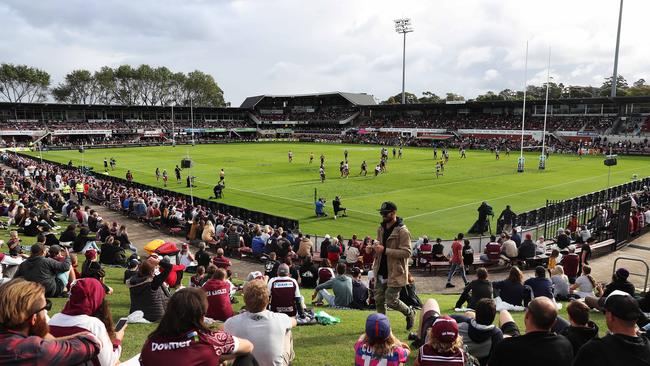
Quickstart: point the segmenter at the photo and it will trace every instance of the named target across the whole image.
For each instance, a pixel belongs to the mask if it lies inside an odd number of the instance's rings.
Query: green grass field
[[[403,160],[389,159],[388,173],[373,178],[372,170],[379,160],[380,146],[300,143],[238,143],[233,144],[88,150],[83,154],[83,163],[103,172],[103,159],[113,157],[117,160],[117,169],[109,174],[124,178],[127,168],[133,172],[135,181],[162,187],[162,181],[156,183],[155,168],[166,169],[170,175],[169,189],[190,194],[183,178],[189,173],[184,170],[182,185],[175,182],[173,169],[188,152],[195,163],[190,173],[197,177],[194,195],[205,198],[212,196],[212,188],[218,180],[219,169],[224,168],[226,173],[226,188],[222,202],[258,211],[298,219],[303,232],[314,234],[368,235],[374,233],[380,218],[377,211],[382,201],[392,200],[414,236],[426,235],[450,238],[457,232],[465,232],[476,219],[478,206],[484,200],[493,206],[497,215],[509,203],[517,213],[543,206],[546,199],[564,199],[607,187],[608,173],[601,156],[579,158],[574,155],[552,155],[547,161],[547,170],[537,170],[537,154],[527,154],[527,171],[520,175],[516,171],[518,153],[514,152],[497,161],[492,153],[481,151],[468,151],[468,159],[460,159],[457,151],[452,150],[443,177],[435,178],[432,149],[405,148]],[[650,159],[645,157],[621,156],[611,173],[611,185],[629,181],[632,175],[646,176],[650,165]],[[71,159],[76,166],[82,164],[82,155],[77,150],[43,152],[43,158],[65,163]],[[343,206],[348,208],[348,217],[340,218],[335,222],[331,216],[331,202],[336,194],[342,197]],[[327,199],[328,218],[316,218],[314,211],[314,189],[318,189],[318,195]],[[339,165],[345,149],[349,150],[350,176],[347,180],[339,178]],[[325,154],[327,180],[321,184],[318,173],[320,153]],[[370,173],[366,178],[358,176],[362,159],[368,162]],[[294,154],[293,164],[288,162],[287,154],[290,149]],[[314,164],[308,164],[310,151],[315,155]]]

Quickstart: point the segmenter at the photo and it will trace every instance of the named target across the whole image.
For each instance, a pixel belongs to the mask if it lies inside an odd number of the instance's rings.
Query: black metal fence
[[[190,195],[135,182],[129,182],[125,179],[119,177],[109,176],[91,171],[85,172],[99,180],[115,182],[125,186],[132,187],[147,191],[152,191],[158,195],[164,195],[176,198],[182,198],[189,202],[193,198],[194,204],[209,208],[213,212],[219,212],[231,215],[237,220],[280,227],[290,230],[296,230],[300,227],[298,220],[288,218],[251,210],[218,202],[196,197],[192,197]],[[42,160],[68,170],[78,170],[80,167],[73,167],[43,158]],[[36,161],[40,160],[32,156],[19,153],[22,157]]]

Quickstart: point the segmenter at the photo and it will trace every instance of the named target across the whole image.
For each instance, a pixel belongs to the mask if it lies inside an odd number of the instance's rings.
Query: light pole
[[[618,76],[617,73],[618,63],[618,59],[620,40],[621,26],[622,18],[623,4],[623,0],[621,0],[620,5],[618,23],[616,43],[615,54],[613,73],[611,92],[610,97],[616,97],[617,81]]]
[[[395,29],[397,33],[403,34],[403,59],[402,82],[402,94],[401,103],[406,105],[405,94],[405,56],[406,38],[406,34],[414,31],[413,27],[412,27],[410,18],[403,18],[394,20],[395,24]]]

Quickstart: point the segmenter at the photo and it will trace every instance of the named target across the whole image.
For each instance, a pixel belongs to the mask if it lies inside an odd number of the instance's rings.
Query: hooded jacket
[[[580,350],[574,361],[574,366],[636,365],[650,365],[650,344],[647,338],[643,337],[631,337],[619,334],[609,334],[602,338],[588,341]]]
[[[131,277],[127,283],[130,293],[131,306],[129,312],[132,313],[138,310],[143,311],[145,319],[152,322],[159,321],[164,314],[169,297],[168,293],[163,288],[163,283],[168,276],[172,269],[171,263],[161,261],[159,265],[162,270],[159,274],[153,277],[142,277],[139,273]]]
[[[587,322],[587,327],[578,327],[570,326],[562,330],[560,334],[566,337],[571,343],[573,347],[574,353],[576,355],[581,347],[586,343],[592,339],[598,339],[598,332],[599,330],[597,324],[591,321]]]
[[[385,243],[383,238],[385,229],[382,224],[379,226],[377,236],[380,244],[384,246],[384,253],[374,253],[373,272],[377,280],[378,278],[382,255],[386,255],[388,274],[388,287],[404,287],[408,282],[408,261],[411,256],[411,238],[410,233],[400,217],[398,217],[393,229]]]
[[[459,315],[452,316],[458,323],[459,335],[463,338],[463,342],[469,353],[476,357],[480,361],[481,365],[485,365],[497,344],[503,340],[503,334],[501,330],[493,324],[487,325],[478,324],[474,319]]]
[[[54,259],[41,256],[37,256],[29,258],[19,265],[18,269],[14,277],[22,277],[29,281],[39,283],[45,287],[45,297],[53,297],[58,295],[58,289],[56,281],[56,274],[69,271],[70,267],[70,260],[67,256],[64,262],[60,262]]]

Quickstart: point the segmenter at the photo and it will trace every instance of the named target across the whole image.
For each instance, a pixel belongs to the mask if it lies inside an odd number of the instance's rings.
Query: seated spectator
[[[219,268],[223,269],[228,270],[232,264],[231,261],[224,256],[224,251],[222,248],[218,248],[216,252],[216,254],[212,259],[212,263]]]
[[[76,278],[76,274],[72,265],[72,261],[67,250],[62,248],[58,245],[53,245],[49,247],[48,257],[53,259],[59,262],[64,262],[67,260],[71,265],[69,271],[59,272],[57,276],[65,286],[67,292],[68,285],[72,283]],[[37,243],[43,245],[42,241]],[[41,234],[38,235],[42,239]]]
[[[545,238],[542,236],[541,235],[535,243],[536,247],[535,255],[544,255],[546,252],[546,247]]]
[[[456,308],[461,308],[466,301],[469,308],[474,309],[479,300],[486,298],[492,299],[492,285],[488,279],[488,272],[486,268],[482,267],[477,270],[477,279],[470,282],[464,289],[455,305]]]
[[[279,266],[281,263],[275,259],[277,258],[277,257],[275,252],[271,252],[268,259],[264,264],[265,271],[265,275],[269,278],[273,278],[273,277],[277,276],[277,270]]]
[[[336,268],[337,276],[324,283],[320,283],[315,289],[312,295],[312,300],[315,299],[316,303],[322,303],[322,300],[326,300],[329,306],[347,307],[352,303],[353,299],[351,278],[345,275],[346,267],[344,263],[339,263]],[[328,292],[327,289],[333,289],[333,295]]]
[[[361,267],[362,265],[362,260],[360,256],[360,252],[358,248],[356,246],[354,242],[350,241],[348,245],[348,247],[345,251],[345,261],[347,266],[351,268],[352,267]]]
[[[130,279],[127,284],[130,294],[130,301],[131,303],[129,313],[139,310],[144,312],[144,318],[151,322],[159,321],[163,316],[169,297],[169,293],[167,289],[163,287],[163,283],[168,276],[172,269],[172,265],[168,262],[160,261],[157,256],[152,255],[140,265],[139,272]],[[155,275],[155,270],[158,265],[161,269],[159,274]]]
[[[105,271],[104,270],[99,262],[97,262],[97,253],[93,250],[88,250],[85,254],[86,259],[82,266],[81,278],[94,278],[98,280],[102,285],[106,293],[111,294],[113,290],[108,286],[104,284]]]
[[[503,334],[501,330],[493,324],[496,314],[496,304],[494,300],[485,298],[478,301],[474,312],[468,312],[465,316],[461,315],[457,315],[451,316],[458,322],[459,335],[463,338],[463,343],[470,354],[478,359],[481,365],[486,365],[492,352],[496,346],[503,338]]]
[[[550,256],[548,260],[547,267],[550,271],[551,270],[561,261],[561,257],[562,257],[559,250],[555,249],[553,249]]]
[[[102,347],[97,357],[93,359],[93,363],[103,366],[112,366],[118,363],[122,349],[121,344],[126,326],[117,333],[114,328],[109,303],[105,299],[105,292],[101,283],[96,278],[81,278],[75,282],[70,291],[70,297],[61,312],[53,316],[49,323],[51,334],[56,337],[65,337],[83,330],[87,331],[97,337],[101,343]]]
[[[579,232],[578,233],[576,241],[579,243],[587,243],[587,242],[591,237],[591,233],[589,229],[588,229],[586,225],[582,225]]]
[[[564,229],[560,228],[559,230],[558,228],[558,234],[556,239],[556,243],[557,247],[561,250],[565,249],[571,244],[571,240],[569,236],[567,234]]]
[[[578,274],[579,267],[580,263],[580,258],[575,252],[575,246],[571,245],[568,248],[569,253],[566,255],[564,255],[560,263],[563,266],[564,274],[568,277],[569,283],[573,284]]]
[[[426,342],[419,349],[418,354],[414,362],[414,366],[437,365],[464,365],[469,362],[470,356],[465,352],[462,337],[459,336],[458,325],[453,318],[446,316],[442,316],[437,318],[429,329]]]
[[[289,276],[290,272],[290,267],[284,263],[279,265],[277,272],[277,277],[271,278],[268,282],[269,293],[271,297],[270,306],[270,311],[283,313],[291,317],[295,317],[297,313],[302,315],[303,313],[302,298],[297,281]]]
[[[432,245],[431,251],[433,259],[433,261],[448,261],[449,259],[444,253],[444,247],[442,243],[442,239],[441,238],[437,238],[435,244]]]
[[[137,253],[137,248],[131,243],[127,229],[126,225],[121,225],[119,229],[116,233],[115,235],[115,239],[119,242],[120,247],[121,247],[125,250],[130,250],[134,253]]]
[[[300,285],[304,288],[312,288],[316,287],[318,278],[318,269],[313,263],[310,255],[307,255],[303,260],[303,262],[299,268],[300,281]]]
[[[528,287],[530,294],[524,296],[524,305],[527,306],[528,300],[539,297],[547,297],[552,300],[554,299],[553,287],[553,283],[546,276],[546,270],[541,266],[537,266],[535,269],[535,276],[526,280],[524,283],[524,287]]]
[[[31,253],[29,258],[20,264],[14,276],[16,278],[22,277],[26,280],[41,284],[45,289],[45,297],[58,297],[64,294],[67,284],[63,282],[61,278],[56,276],[60,273],[64,273],[69,271],[71,266],[68,252],[64,249],[64,260],[60,261],[50,258],[45,258],[45,251],[43,245],[39,244],[34,244],[31,248]]]
[[[333,238],[331,243],[328,245],[327,250],[327,258],[332,265],[336,264],[339,262],[340,256],[342,253],[341,247],[337,238]]]
[[[578,366],[625,365],[645,365],[650,359],[650,344],[647,338],[638,334],[636,324],[638,319],[643,316],[636,299],[626,292],[618,290],[614,290],[606,297],[601,298],[599,302],[600,307],[605,310],[605,319],[609,333],[602,338],[590,340],[582,346],[575,359],[573,365]]]
[[[140,362],[143,366],[167,364],[174,365],[219,365],[224,361],[249,354],[253,349],[253,344],[248,340],[234,336],[225,331],[212,331],[205,325],[204,320],[208,307],[208,302],[205,292],[199,289],[191,288],[178,290],[170,299],[169,305],[157,328],[150,334],[142,348]],[[245,363],[240,360],[235,364],[254,365],[253,360],[249,358]]]
[[[582,269],[582,275],[576,279],[575,283],[570,286],[570,290],[571,294],[579,298],[585,298],[589,296],[594,296],[594,291],[596,287],[595,279],[591,275],[591,267],[585,264]]]
[[[189,244],[183,243],[181,247],[181,250],[179,254],[179,263],[186,267],[186,272],[190,273],[194,273],[196,270],[196,262],[194,257],[189,249]]]
[[[302,260],[308,256],[314,255],[313,254],[313,247],[314,245],[309,236],[309,235],[306,236],[301,238],[299,243],[297,252],[298,258]]]
[[[369,309],[368,300],[369,294],[369,290],[365,283],[361,279],[361,270],[357,267],[351,268],[352,282],[353,300],[349,307],[357,309]]]
[[[93,249],[100,253],[101,249],[97,246],[93,237],[89,237],[90,233],[87,227],[82,227],[73,242],[73,248],[74,252],[79,253],[85,253],[85,251],[89,249]]]
[[[636,293],[635,287],[632,283],[628,281],[629,271],[624,268],[618,268],[612,276],[612,281],[603,288],[601,284],[598,284],[596,288],[596,294],[600,293],[600,298],[591,296],[586,297],[585,300],[586,304],[590,306],[590,308],[596,308],[602,311],[604,310],[599,303],[600,299],[606,298],[613,292],[617,290],[624,292],[634,297],[635,291]]]
[[[99,260],[101,263],[109,265],[119,265],[123,266],[126,265],[127,258],[125,250],[121,248],[115,240],[113,236],[109,236],[104,244],[102,244],[101,249]]]
[[[536,244],[532,240],[532,235],[529,233],[525,234],[525,240],[521,244],[518,249],[518,255],[519,259],[524,261],[531,258],[535,257],[536,253]]]
[[[206,269],[202,266],[198,266],[196,272],[197,273],[190,277],[189,287],[202,287],[202,286],[205,282],[204,278],[205,278]]]
[[[208,301],[208,308],[206,312],[206,316],[215,320],[225,321],[226,320],[234,315],[232,305],[230,299],[230,285],[226,280],[227,275],[225,269],[218,268],[210,279],[209,279],[203,284],[202,289],[206,294]]]
[[[463,265],[465,266],[466,270],[469,270],[470,266],[473,264],[474,260],[474,251],[469,240],[468,239],[464,239],[464,244],[462,249]]]
[[[261,257],[264,253],[264,249],[266,242],[266,241],[262,235],[262,231],[260,231],[252,238],[251,248],[254,256],[259,257]]]
[[[225,241],[226,243],[226,247],[230,255],[240,255],[240,249],[245,246],[243,238],[237,230],[237,225],[231,224],[226,235]]]
[[[29,236],[37,236],[42,231],[42,227],[40,226],[35,213],[34,212],[30,212],[28,216],[25,220],[22,226],[24,231],[23,230],[24,235]]]
[[[213,246],[219,243],[216,237],[216,231],[213,223],[211,220],[207,220],[201,234],[201,240],[207,244],[209,246]]]
[[[364,366],[374,359],[377,365],[389,365],[393,366],[404,365],[408,359],[410,351],[408,345],[404,344],[394,336],[391,330],[389,319],[383,314],[376,313],[368,316],[365,328],[365,333],[360,336],[354,346],[355,354],[355,366]]]
[[[76,226],[71,224],[67,226],[66,230],[60,235],[59,240],[62,243],[73,243],[77,235],[76,232]]]
[[[570,324],[570,326],[564,329],[560,334],[566,337],[571,343],[573,348],[574,356],[577,355],[581,347],[591,339],[597,339],[599,330],[597,325],[589,319],[589,307],[581,301],[571,301],[567,307],[567,312]]]
[[[524,298],[523,273],[517,266],[513,266],[510,270],[509,275],[505,280],[493,282],[492,285],[494,290],[499,292],[496,295],[500,297],[502,301],[515,306],[522,306]]]
[[[563,266],[558,265],[550,271],[551,277],[551,281],[553,284],[554,298],[558,301],[569,301],[569,281],[567,277],[564,273]]]
[[[206,269],[211,262],[211,257],[209,253],[207,252],[205,243],[199,243],[198,248],[200,249],[195,253],[195,257],[198,266],[202,266]]]
[[[52,303],[45,298],[45,288],[40,284],[22,279],[14,279],[0,286],[0,338],[0,355],[7,364],[22,365],[37,365],[60,366],[76,364],[83,364],[93,359],[99,354],[101,347],[101,341],[96,336],[89,333],[76,333],[64,338],[54,338],[49,332],[49,327],[47,321],[47,311],[51,310]]]
[[[128,263],[127,268],[124,272],[123,282],[124,284],[128,283],[128,280],[135,275],[136,275],[139,269],[140,262],[139,260],[135,258],[131,258]]]
[[[516,262],[518,255],[518,249],[515,242],[514,242],[508,234],[505,234],[505,239],[502,244],[501,247],[501,253],[511,261]]]
[[[493,261],[498,261],[501,257],[501,251],[502,253],[501,245],[497,241],[495,235],[492,235],[488,244],[484,247],[484,253],[480,257],[481,260],[486,262]]]
[[[530,366],[546,366],[550,365],[561,366],[570,366],[573,359],[573,352],[572,345],[565,337],[555,334],[552,330],[557,318],[556,304],[549,298],[537,297],[529,303],[524,316],[525,331],[524,335],[507,338],[497,344],[489,360],[488,365],[517,366],[525,365]],[[518,333],[516,330],[511,333]]]
[[[320,284],[324,283],[328,281],[335,276],[334,272],[329,261],[326,258],[321,261],[321,266],[318,270],[318,284]]]
[[[291,329],[297,325],[296,319],[282,313],[278,313],[267,310],[270,294],[267,285],[263,279],[252,279],[243,286],[243,295],[246,311],[232,317],[227,320],[224,325],[224,330],[238,337],[247,339],[255,345],[252,354],[260,365],[274,365],[289,366],[294,359],[293,342]]]

